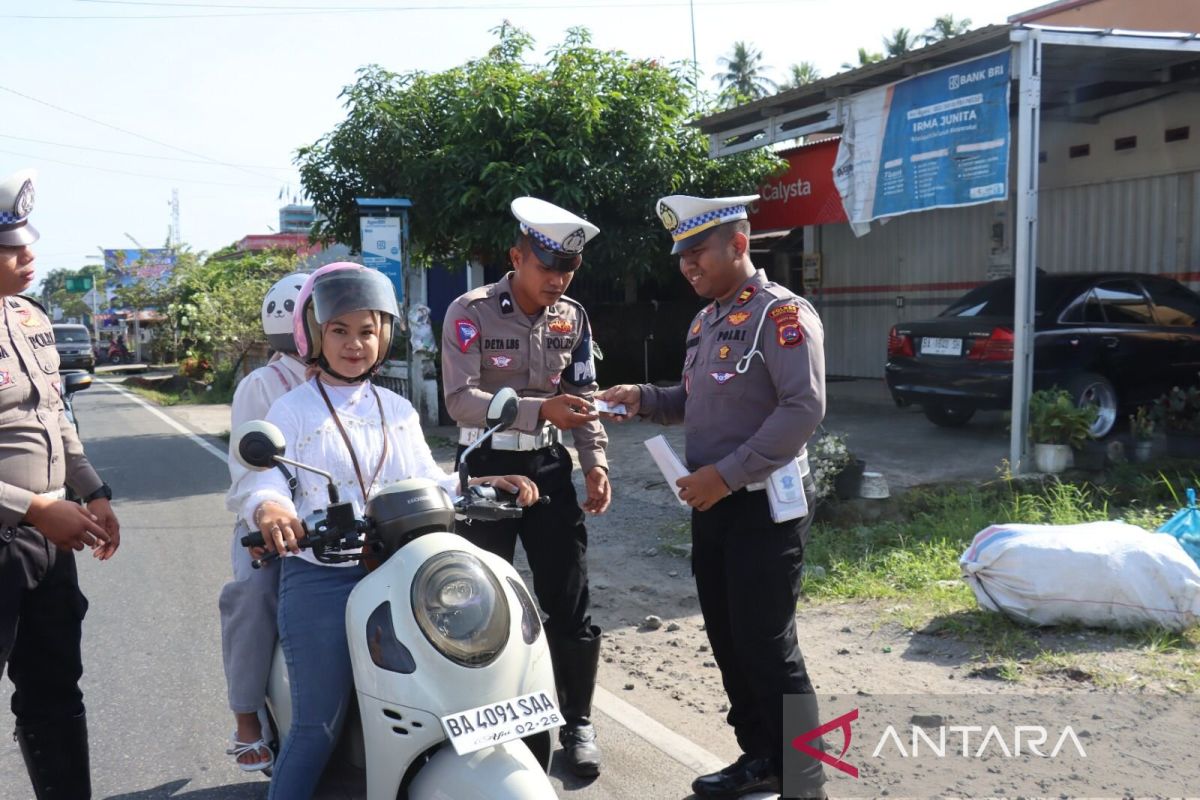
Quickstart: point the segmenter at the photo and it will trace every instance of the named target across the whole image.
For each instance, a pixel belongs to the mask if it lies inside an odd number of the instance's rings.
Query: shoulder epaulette
[[[491,291],[495,284],[487,284],[472,289],[460,296],[459,301],[468,306],[485,299],[491,296]]]
[[[28,302],[37,308],[45,314],[49,316],[45,307],[37,300],[30,296],[21,294],[16,296]]]

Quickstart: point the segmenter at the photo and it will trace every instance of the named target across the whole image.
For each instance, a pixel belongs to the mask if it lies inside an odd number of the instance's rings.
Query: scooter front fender
[[[408,794],[409,800],[518,800],[554,800],[557,796],[541,765],[527,747],[520,741],[512,741],[461,756],[448,745],[441,748],[421,768],[410,784]]]

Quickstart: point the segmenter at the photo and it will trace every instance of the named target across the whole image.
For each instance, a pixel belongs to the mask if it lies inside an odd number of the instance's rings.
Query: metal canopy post
[[[1032,386],[1035,279],[1037,260],[1039,143],[1042,53],[1039,30],[1012,30],[1018,85],[1017,176],[1014,276],[1015,274],[1013,381],[1009,462],[1013,475],[1028,471],[1027,458],[1028,405]]]

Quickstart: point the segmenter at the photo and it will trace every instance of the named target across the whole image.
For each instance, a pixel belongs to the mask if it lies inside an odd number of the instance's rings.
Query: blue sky
[[[539,57],[574,24],[591,28],[595,45],[645,57],[684,61],[693,55],[688,0],[451,0],[439,4],[430,0],[74,0],[0,0],[0,176],[30,165],[40,171],[34,221],[40,232],[38,272],[82,266],[100,247],[161,246],[167,236],[172,188],[179,189],[182,238],[197,249],[213,251],[249,233],[265,233],[276,226],[280,195],[301,190],[291,163],[295,151],[333,128],[343,116],[338,94],[363,64],[377,63],[395,71],[438,71],[483,54],[495,39],[489,31],[506,18],[536,36]],[[971,19],[976,26],[996,22],[1038,3],[1006,3],[993,0],[839,0],[694,0],[696,47],[700,67],[709,77],[718,71],[717,58],[742,39],[758,47],[779,78],[789,64],[809,59],[827,76],[855,57],[859,45],[881,50],[880,39],[899,25],[922,31],[942,12]]]

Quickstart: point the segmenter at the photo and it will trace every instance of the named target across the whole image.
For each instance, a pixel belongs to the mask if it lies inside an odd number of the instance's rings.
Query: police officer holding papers
[[[32,244],[40,237],[28,220],[34,201],[34,172],[26,170],[0,181],[0,672],[6,670],[16,689],[11,702],[17,725],[15,733],[37,798],[91,798],[87,726],[81,690],[81,624],[89,604],[79,588],[74,552],[88,547],[99,560],[108,560],[120,544],[120,525],[110,506],[111,492],[88,462],[74,428],[65,416],[59,366],[51,323],[39,303],[19,294],[29,288],[34,277]],[[85,500],[86,507],[64,499],[66,484]],[[7,798],[21,795],[14,786],[2,792]]]
[[[514,199],[510,207],[519,224],[519,235],[509,254],[514,269],[496,283],[477,288],[459,297],[448,309],[443,329],[442,358],[445,399],[450,414],[459,426],[459,454],[482,433],[486,411],[494,392],[508,386],[521,396],[516,424],[475,451],[468,460],[470,475],[521,474],[534,479],[547,503],[528,508],[521,519],[486,523],[472,520],[458,531],[477,545],[512,561],[518,536],[532,569],[534,589],[547,618],[546,627],[565,724],[559,734],[570,769],[582,778],[598,775],[601,761],[590,716],[600,648],[600,629],[591,623],[586,559],[587,533],[571,479],[572,458],[561,442],[561,430],[571,430],[588,492],[581,509],[596,514],[605,513],[611,501],[605,452],[607,437],[590,402],[596,387],[591,328],[584,308],[564,294],[582,260],[582,250],[600,229],[572,213],[532,196]]]
[[[757,195],[709,199],[677,195],[662,198],[655,209],[674,240],[672,253],[680,256],[680,270],[698,295],[713,300],[695,316],[687,334],[682,384],[665,389],[648,384],[614,386],[596,396],[604,402],[625,404],[627,415],[604,418],[621,419],[636,415],[661,423],[686,424],[686,465],[692,473],[676,481],[679,496],[692,507],[693,569],[706,630],[731,705],[727,718],[744,753],[732,766],[694,780],[692,790],[702,798],[734,798],[753,791],[780,791],[783,741],[782,696],[814,692],[797,644],[795,614],[815,492],[804,447],[825,414],[823,331],[813,306],[754,268],[749,255],[749,225],[746,207]],[[823,795],[820,763],[813,759],[802,783],[815,796]]]

